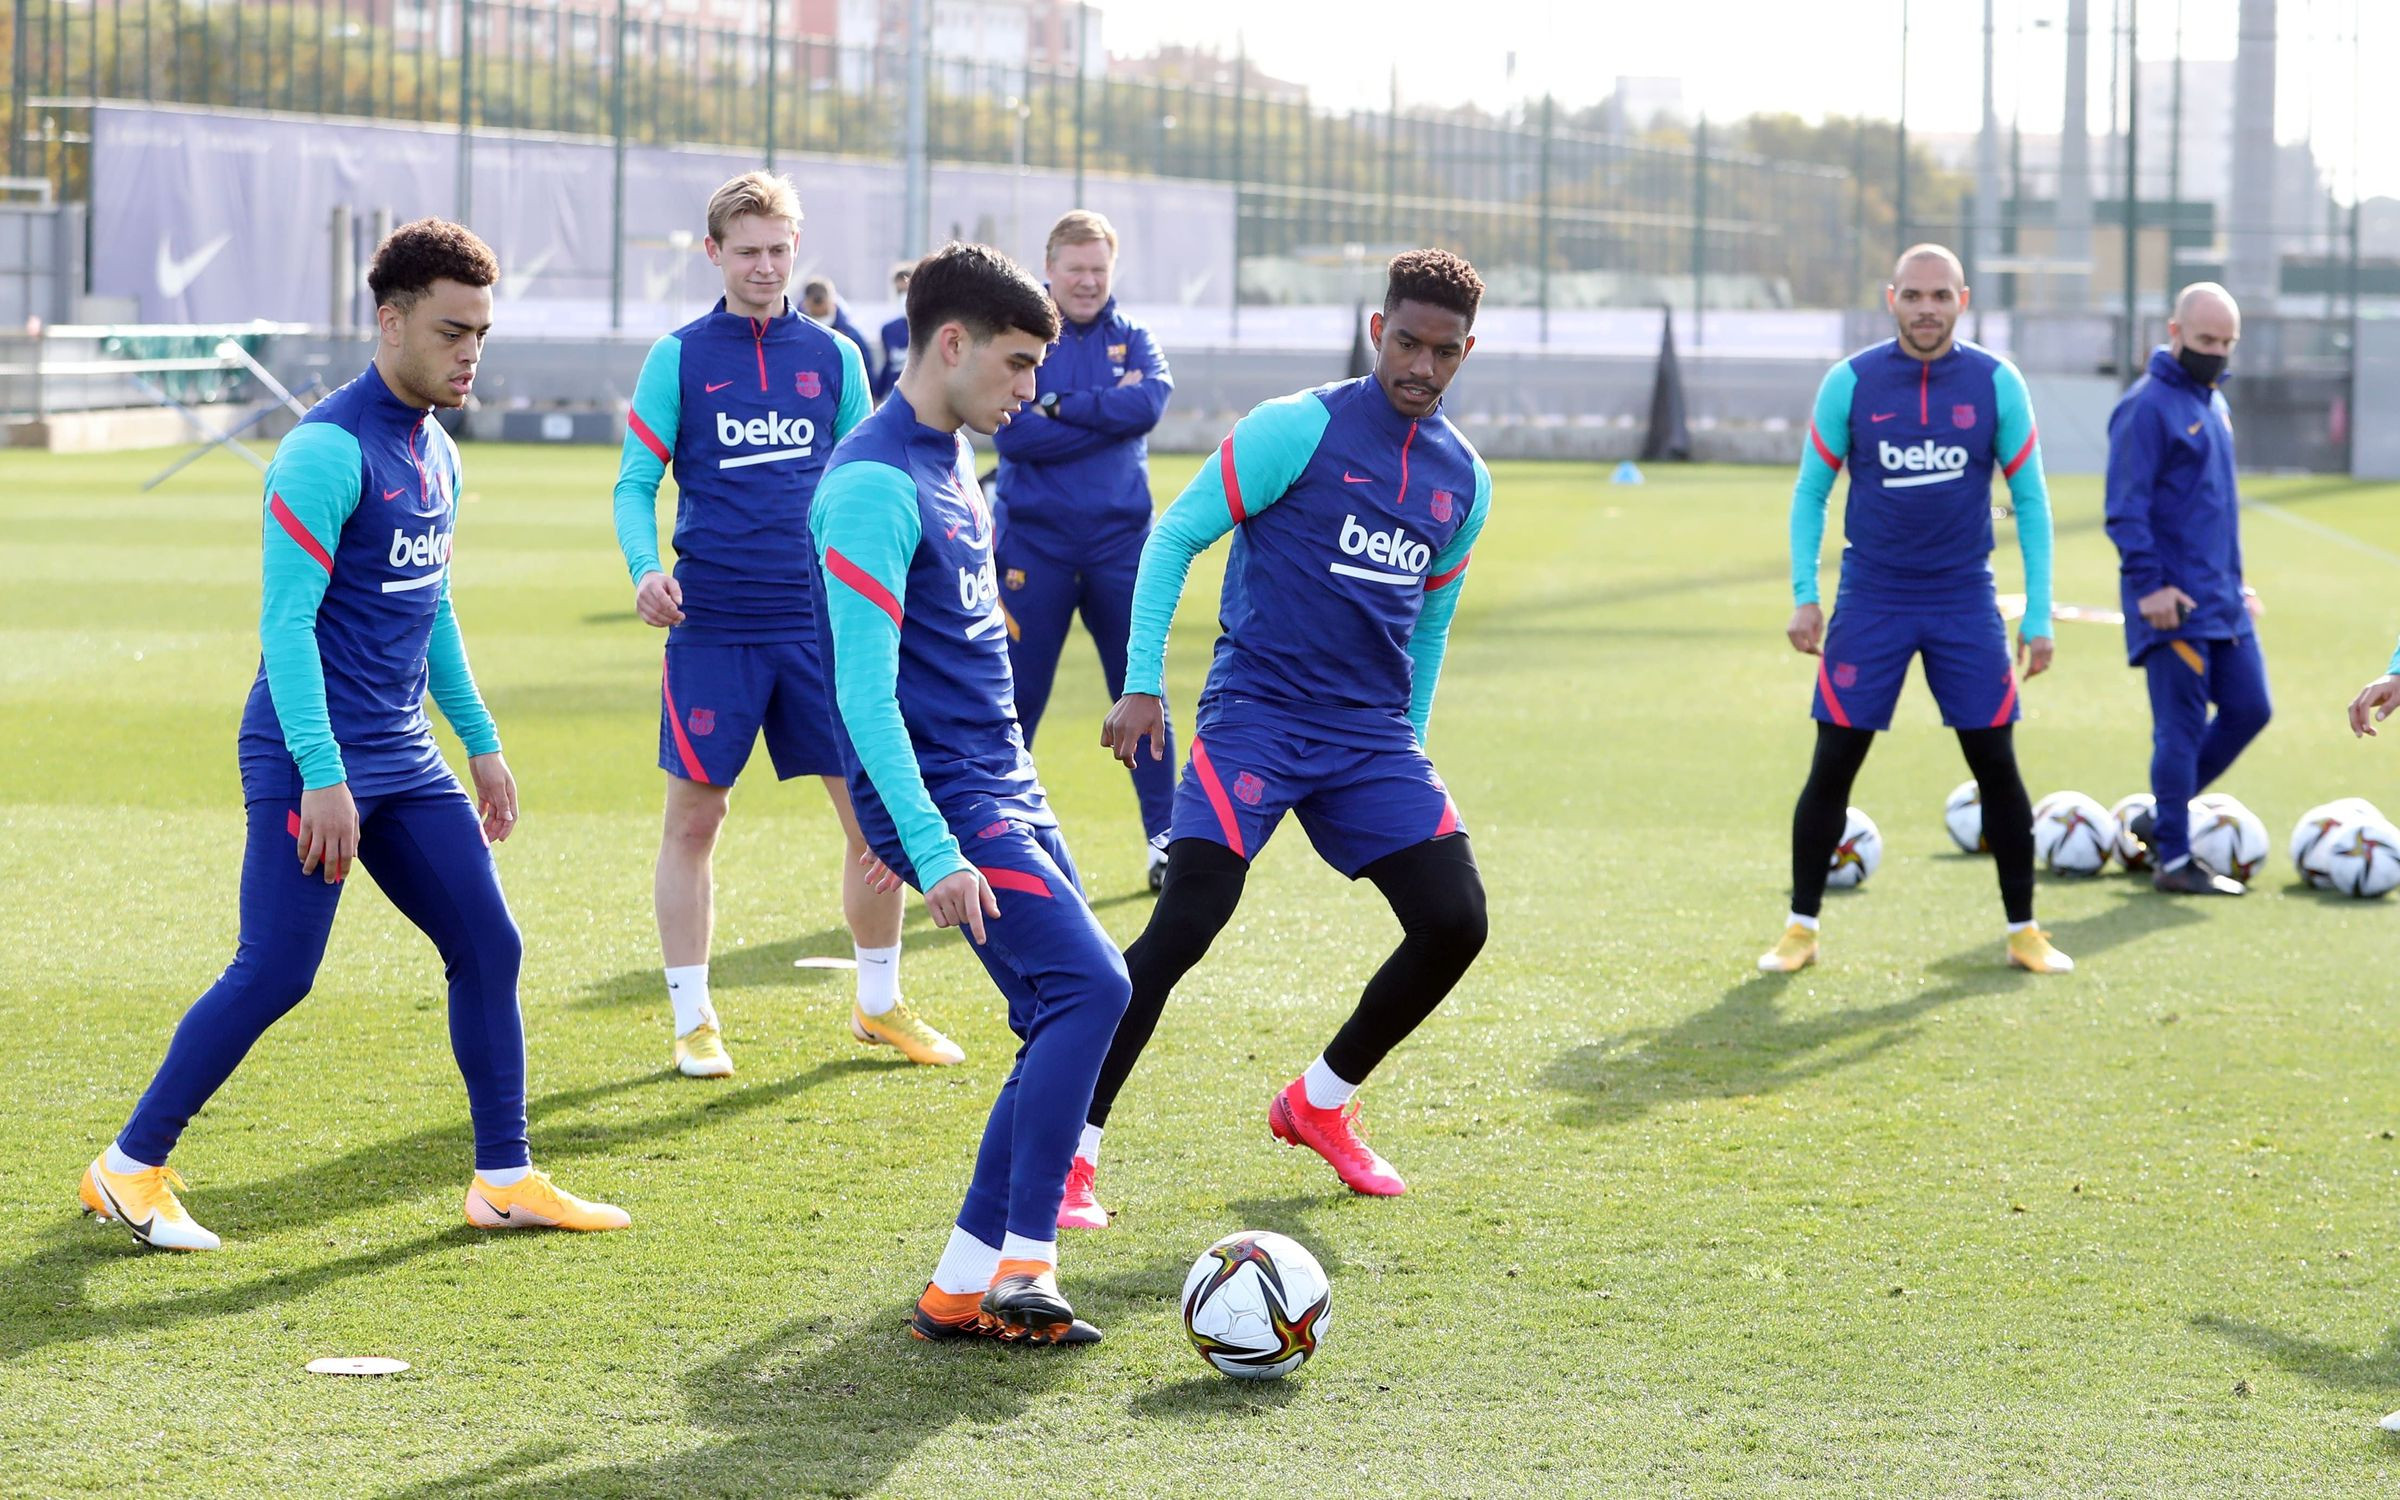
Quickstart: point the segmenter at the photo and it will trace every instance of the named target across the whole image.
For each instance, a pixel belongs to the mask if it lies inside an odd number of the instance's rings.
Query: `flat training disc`
[[[329,1357],[312,1360],[306,1367],[308,1372],[323,1375],[380,1376],[404,1372],[411,1368],[407,1361],[386,1357]]]

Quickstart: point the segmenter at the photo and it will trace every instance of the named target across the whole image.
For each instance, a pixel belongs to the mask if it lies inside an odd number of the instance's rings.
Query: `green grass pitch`
[[[1918,680],[1859,784],[1889,851],[1866,889],[1828,902],[1825,964],[1786,982],[1751,972],[1784,912],[1785,829],[1808,749],[1808,665],[1785,647],[1784,471],[1664,470],[1622,489],[1596,467],[1499,465],[1495,515],[1470,577],[1431,734],[1490,881],[1494,941],[1461,989],[1367,1090],[1366,1123],[1414,1189],[1401,1201],[1360,1201],[1265,1131],[1269,1096],[1316,1053],[1394,937],[1379,901],[1320,866],[1290,824],[1261,860],[1238,921],[1173,1004],[1112,1130],[1101,1183],[1118,1225],[1066,1240],[1065,1284],[1109,1338],[1084,1354],[922,1347],[899,1330],[943,1238],[1010,1041],[981,970],[911,902],[906,991],[970,1050],[968,1067],[919,1073],[848,1039],[846,978],[792,960],[847,951],[835,903],[835,826],[814,783],[775,787],[754,761],[721,850],[716,990],[741,1072],[714,1085],[672,1077],[648,886],[661,801],[654,751],[659,636],[636,623],[606,517],[611,453],[469,447],[455,597],[523,794],[526,821],[500,862],[529,946],[524,991],[536,1160],[636,1217],[627,1235],[505,1237],[464,1226],[467,1130],[432,951],[360,880],[317,986],[193,1126],[176,1161],[225,1254],[155,1255],[75,1214],[75,1175],[125,1118],[183,1008],[230,956],[240,825],[232,736],[256,657],[257,481],[224,457],[140,496],[160,456],[0,459],[9,586],[0,605],[0,1036],[0,1492],[383,1496],[790,1495],[2387,1495],[2400,1454],[2373,1422],[2400,1401],[2400,1019],[2392,1003],[2400,910],[2293,890],[2281,838],[2305,805],[2350,792],[2400,805],[2393,746],[2351,742],[2340,709],[2391,643],[2400,491],[2313,480],[2252,481],[2245,537],[2280,716],[2228,782],[2269,821],[2276,862],[2244,902],[2174,905],[2121,876],[2042,885],[2041,914],[2081,971],[2044,981],[2006,971],[1989,865],[1948,849],[1939,806],[1964,771]],[[1249,1226],[1298,1236],[1331,1272],[1336,1321],[1316,1364],[1265,1388],[1218,1379],[1185,1346],[1174,1307],[1184,1267],[1213,1238]],[[2071,786],[2110,801],[2145,781],[2148,718],[2114,627],[2065,624],[2057,670],[2026,687],[2022,756],[2034,794]],[[1104,922],[1128,940],[1148,912],[1128,785],[1094,743],[1105,702],[1088,644],[1072,644],[1038,756]],[[2095,482],[2058,484],[2060,600],[2114,603]],[[1170,657],[1186,722],[1209,642],[1215,559],[1195,579]],[[311,1357],[373,1354],[415,1367],[381,1382],[307,1376]]]

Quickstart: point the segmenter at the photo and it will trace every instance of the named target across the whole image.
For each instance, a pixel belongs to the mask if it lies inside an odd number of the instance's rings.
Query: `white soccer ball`
[[[2227,794],[2210,794],[2193,801],[2188,808],[2191,853],[2195,862],[2206,872],[2244,883],[2249,882],[2263,866],[2272,845],[2262,820],[2238,801]]]
[[[2121,830],[2110,810],[2085,794],[2064,790],[2043,799],[2043,809],[2036,819],[2033,828],[2036,859],[2053,874],[2086,876],[2096,875],[2105,867],[2115,848]]]
[[[2152,867],[2152,840],[2154,836],[2155,799],[2149,792],[2137,792],[2120,799],[2110,810],[2120,829],[2114,854],[2128,872],[2147,870]]]
[[[2330,836],[2345,822],[2383,822],[2381,815],[2362,799],[2345,797],[2308,809],[2295,826],[2289,845],[2289,852],[2296,871],[2308,885],[2318,888],[2331,888],[2323,859],[2330,846]]]
[[[1197,1259],[1183,1284],[1182,1307],[1186,1332],[1200,1357],[1221,1373],[1238,1379],[1276,1379],[1298,1369],[1314,1354],[1330,1326],[1330,1289],[1324,1270],[1304,1247],[1284,1235],[1265,1231],[1244,1231],[1220,1239]]]
[[[1954,789],[1945,802],[1944,819],[1948,834],[1961,851],[1970,854],[1989,852],[1989,846],[1984,834],[1979,786],[1975,780],[1969,780]]]
[[[1847,822],[1841,839],[1831,859],[1827,883],[1830,888],[1856,887],[1872,876],[1881,863],[1882,845],[1879,829],[1871,817],[1855,806],[1847,809]]]
[[[2329,887],[2355,897],[2379,897],[2400,886],[2400,831],[2381,819],[2344,822],[2326,840],[2330,846],[2323,856]]]

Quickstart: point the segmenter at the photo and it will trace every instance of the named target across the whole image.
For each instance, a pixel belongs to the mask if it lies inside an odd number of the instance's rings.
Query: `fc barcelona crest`
[[[1977,417],[1976,408],[1971,404],[1958,404],[1953,406],[1951,416],[1955,429],[1970,429],[1975,426]]]
[[[1835,665],[1832,671],[1832,680],[1838,688],[1847,689],[1854,687],[1857,680],[1857,669],[1854,664],[1840,663]]]
[[[1231,790],[1235,797],[1246,805],[1256,806],[1263,796],[1264,788],[1263,781],[1253,773],[1245,771],[1238,774]]]
[[[713,709],[695,707],[687,713],[687,725],[690,733],[695,736],[707,736],[713,731],[716,716]]]
[[[821,394],[822,384],[818,372],[811,370],[799,371],[796,377],[797,394],[804,399],[815,399]]]
[[[1005,586],[1012,591],[1019,591],[1025,586],[1027,575],[1023,569],[1012,568],[1005,571]]]
[[[1452,519],[1454,496],[1452,492],[1437,489],[1433,493],[1430,507],[1431,515],[1435,521],[1445,523]]]

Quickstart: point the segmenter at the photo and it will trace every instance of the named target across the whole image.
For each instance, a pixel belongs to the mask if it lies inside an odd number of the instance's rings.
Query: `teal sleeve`
[[[1311,393],[1302,393],[1265,402],[1244,416],[1159,519],[1142,551],[1131,608],[1125,692],[1163,696],[1164,651],[1192,560],[1243,521],[1277,501],[1305,468],[1330,420],[1330,411]]]
[[[649,572],[663,571],[658,550],[656,508],[658,492],[678,440],[681,401],[680,340],[670,335],[659,338],[644,359],[628,414],[613,502],[615,531],[631,580],[637,584]]]
[[[1857,376],[1848,360],[1834,364],[1819,387],[1794,489],[1789,523],[1793,597],[1796,606],[1820,602],[1818,574],[1831,490],[1849,448],[1851,404]]]
[[[2396,647],[2395,652],[2390,664],[2387,668],[2387,675],[2400,675],[2400,647]]]
[[[927,791],[897,696],[898,647],[910,561],[922,539],[915,484],[903,471],[881,463],[855,462],[832,469],[811,501],[811,530],[824,581],[823,599],[833,639],[834,704],[865,772],[892,819],[922,891],[970,866]]]
[[[1463,588],[1463,579],[1473,549],[1485,525],[1491,503],[1492,483],[1488,469],[1478,457],[1475,462],[1476,489],[1469,514],[1450,542],[1433,559],[1425,586],[1426,596],[1407,650],[1412,662],[1412,686],[1409,718],[1420,745],[1426,741],[1435,689],[1443,663],[1450,626]]]
[[[260,624],[261,652],[270,692],[287,748],[299,767],[305,789],[316,790],[345,782],[346,770],[330,724],[316,629],[317,612],[331,577],[332,556],[343,527],[363,494],[363,455],[354,435],[330,422],[303,423],[280,442],[266,476]]]
[[[2052,636],[2053,525],[2034,415],[2025,381],[2013,365],[2001,360],[1994,373],[1998,417],[1995,440],[1995,457],[2008,484],[2024,569],[2027,600],[2020,634],[2027,639]]]
[[[862,351],[853,341],[836,334],[842,361],[842,387],[834,421],[834,440],[838,443],[873,411],[871,385]]]
[[[450,579],[445,576],[427,651],[429,694],[471,757],[500,751],[499,734],[472,676],[450,594]]]

